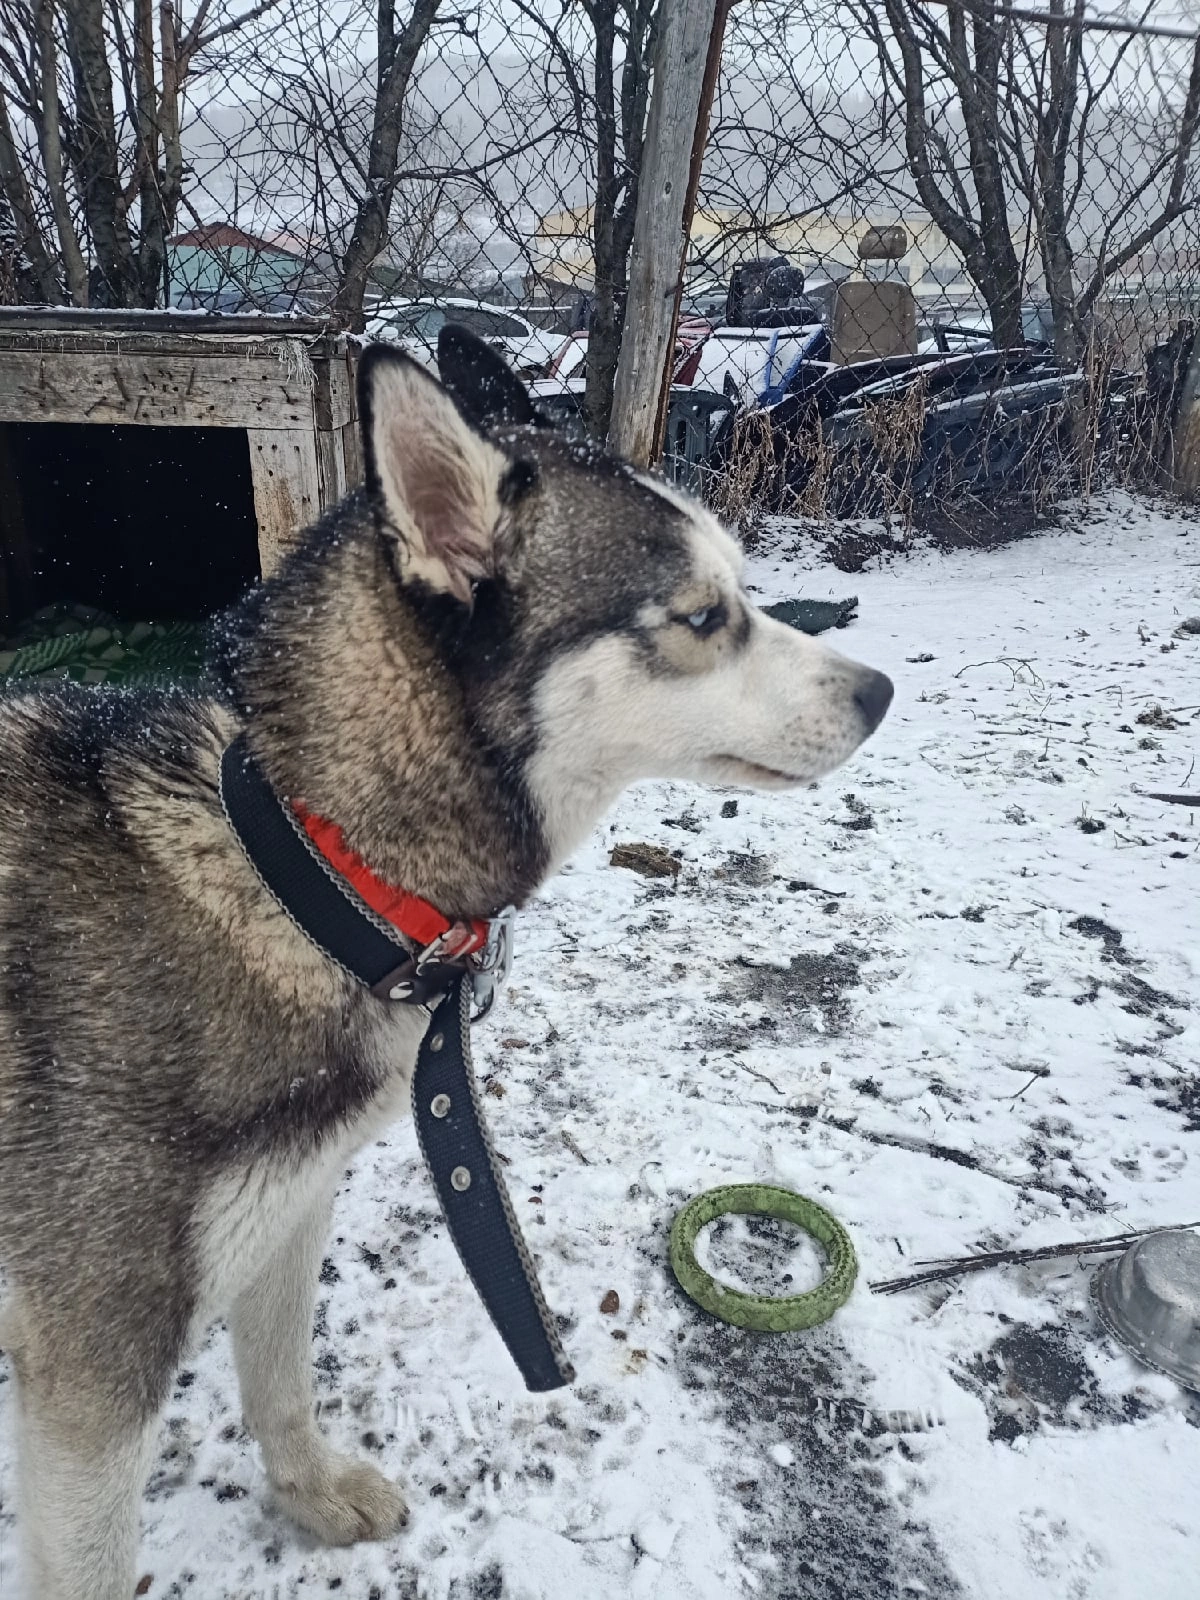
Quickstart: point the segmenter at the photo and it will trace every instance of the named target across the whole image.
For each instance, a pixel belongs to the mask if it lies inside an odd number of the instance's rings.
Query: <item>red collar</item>
[[[337,824],[313,814],[302,802],[293,800],[290,805],[313,845],[332,869],[347,881],[369,907],[422,950],[446,935],[451,935],[442,946],[441,954],[445,957],[469,955],[483,949],[488,941],[490,924],[484,919],[475,919],[452,922],[425,899],[385,883],[346,844],[343,832]]]

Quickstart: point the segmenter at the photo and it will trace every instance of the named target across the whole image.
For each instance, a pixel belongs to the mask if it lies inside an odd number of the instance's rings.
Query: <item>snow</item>
[[[616,1600],[875,1600],[899,1595],[1037,1600],[1183,1600],[1195,1593],[1200,1400],[1120,1352],[1091,1313],[1086,1257],[996,1270],[890,1297],[867,1284],[982,1245],[1029,1246],[1200,1219],[1196,1010],[1200,994],[1200,834],[1194,812],[1141,794],[1200,790],[1200,637],[1174,632],[1200,609],[1200,521],[1116,495],[1079,512],[1065,528],[991,552],[919,553],[849,579],[820,564],[809,534],[783,526],[749,574],[765,599],[860,595],[860,620],[832,641],[897,680],[896,706],[873,742],[818,791],[780,797],[661,784],[634,791],[519,921],[511,987],[476,1035],[477,1067],[510,1187],[580,1378],[569,1392],[528,1396],[457,1263],[407,1124],[361,1154],[341,1191],[320,1293],[315,1351],[321,1424],[341,1447],[361,1449],[405,1482],[413,1520],[389,1546],[320,1549],[270,1508],[256,1451],[241,1430],[226,1333],[214,1329],[170,1401],[145,1509],[141,1567],[154,1596],[296,1597],[337,1590],[358,1600]],[[862,1264],[855,1294],[829,1324],[806,1334],[764,1336],[717,1325],[676,1290],[665,1256],[669,1222],[684,1200],[713,1185],[755,1179],[815,1196],[850,1228]],[[782,1224],[716,1223],[699,1245],[712,1271],[761,1289],[810,1286],[812,1256]],[[0,1594],[15,1594],[11,1384],[0,1385]],[[607,865],[613,841],[646,841],[681,852],[677,886]]]

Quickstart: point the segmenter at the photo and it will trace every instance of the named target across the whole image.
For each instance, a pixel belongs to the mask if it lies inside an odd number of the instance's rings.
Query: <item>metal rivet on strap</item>
[[[443,1048],[444,1042],[444,1036],[440,1031],[432,1036],[429,1042],[429,1047],[432,1052],[438,1052]]]
[[[430,1104],[430,1110],[433,1116],[440,1119],[447,1116],[451,1108],[451,1099],[446,1093],[439,1093],[432,1100]]]
[[[463,1166],[458,1166],[451,1171],[450,1178],[451,1185],[457,1192],[464,1192],[470,1187],[472,1180],[470,1170]]]

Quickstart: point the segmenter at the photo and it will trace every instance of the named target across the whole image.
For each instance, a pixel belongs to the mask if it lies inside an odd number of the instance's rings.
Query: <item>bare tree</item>
[[[162,297],[168,245],[181,205],[185,168],[181,134],[183,98],[190,78],[231,40],[281,4],[283,0],[258,0],[237,12],[200,0],[189,22],[182,19],[173,1],[129,0],[0,0],[0,185],[42,299],[105,306],[154,306]]]
[[[996,15],[952,3],[936,9],[912,0],[882,0],[882,12],[869,0],[855,6],[865,31],[875,44],[883,85],[903,119],[905,153],[919,199],[948,240],[957,248],[989,308],[996,342],[1007,345],[1021,344],[1022,264],[1011,231],[1005,161],[1001,140],[1003,41]]]
[[[396,183],[404,103],[416,61],[437,16],[441,0],[415,0],[407,21],[398,25],[393,0],[378,0],[376,18],[375,96],[364,184],[359,198],[351,236],[341,261],[335,312],[350,329],[360,332],[364,324],[363,303],[370,269],[384,246]]]
[[[630,253],[633,237],[656,28],[656,7],[652,0],[581,0],[593,32],[592,86],[594,115],[595,183],[592,211],[594,298],[589,337],[585,405],[590,427],[599,438],[607,437],[622,330]],[[618,59],[618,42],[624,54]]]
[[[779,254],[806,220],[850,214],[864,222],[878,220],[878,206],[899,204],[910,190],[904,153],[882,122],[880,97],[865,75],[846,83],[847,42],[854,27],[835,0],[809,0],[800,14],[793,0],[759,0],[733,6],[726,29],[717,98],[711,119],[700,183],[700,211],[721,220],[712,239],[696,238],[692,245],[692,267],[724,276],[732,252]]]
[[[1036,249],[1042,290],[1051,303],[1057,351],[1067,362],[1078,360],[1091,310],[1108,280],[1198,203],[1194,146],[1200,118],[1200,39],[1181,57],[1178,45],[1164,63],[1133,27],[1127,35],[1087,33],[1083,0],[1047,0],[1050,23],[1023,21],[986,0],[952,0],[935,7],[913,0],[851,0],[859,24],[874,46],[886,101],[902,121],[908,169],[918,197],[957,250],[988,305],[998,343],[1022,343],[1021,302],[1031,277],[1028,252]],[[1080,240],[1099,233],[1084,272],[1079,272]],[[1013,225],[1025,223],[1022,241]]]
[[[1187,56],[1174,49],[1168,62],[1155,61],[1154,48],[1132,31],[1098,51],[1087,48],[1082,0],[1047,0],[1050,14],[1063,18],[1064,26],[1048,27],[1039,52],[1028,33],[1008,32],[1007,146],[1014,185],[1028,204],[1036,232],[1045,289],[1051,305],[1058,353],[1069,363],[1078,359],[1092,308],[1108,280],[1195,207],[1200,196],[1192,164],[1200,113],[1200,36]],[[1080,273],[1074,241],[1080,206],[1101,162],[1114,194],[1106,206],[1086,269]],[[1153,78],[1129,90],[1148,67]],[[1137,150],[1138,160],[1130,161],[1127,146]]]

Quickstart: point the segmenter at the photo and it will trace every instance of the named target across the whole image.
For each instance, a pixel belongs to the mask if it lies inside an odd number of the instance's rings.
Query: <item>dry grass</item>
[[[1095,340],[1085,352],[1080,381],[1061,401],[1021,415],[998,404],[984,409],[962,455],[963,439],[947,440],[941,458],[928,457],[929,397],[921,377],[898,393],[864,405],[848,429],[842,416],[836,446],[815,415],[773,433],[768,412],[751,410],[736,417],[723,469],[709,474],[707,497],[717,513],[749,539],[759,536],[766,516],[779,515],[820,521],[864,515],[879,518],[908,537],[916,521],[956,525],[987,524],[993,507],[1011,502],[1032,516],[1043,515],[1068,499],[1089,499],[1100,487],[1165,481],[1173,456],[1170,422],[1143,385],[1133,393],[1112,342]]]

